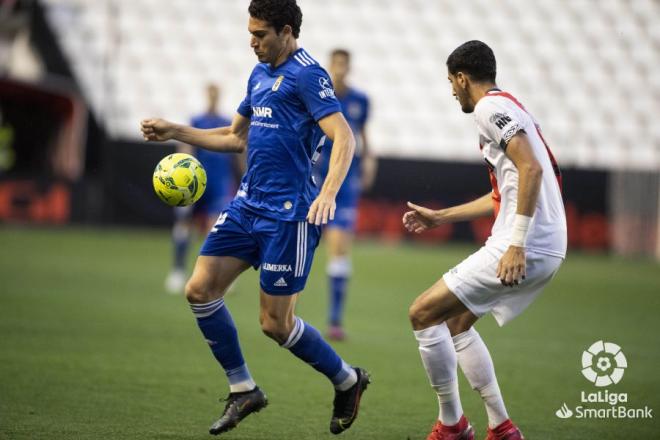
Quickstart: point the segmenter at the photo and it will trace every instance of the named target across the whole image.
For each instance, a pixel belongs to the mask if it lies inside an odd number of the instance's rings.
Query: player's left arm
[[[335,112],[320,119],[318,123],[323,132],[333,141],[333,146],[330,159],[328,172],[319,194],[310,207],[307,217],[308,222],[318,225],[325,224],[330,220],[334,219],[335,207],[335,198],[348,172],[355,150],[355,140],[351,129],[341,112]]]
[[[525,131],[519,131],[508,142],[506,148],[506,155],[515,165],[519,173],[518,183],[517,206],[513,227],[511,244],[498,263],[497,276],[504,285],[511,286],[519,283],[526,276],[525,241],[530,224],[536,208],[536,204],[541,185],[543,170],[535,156]]]

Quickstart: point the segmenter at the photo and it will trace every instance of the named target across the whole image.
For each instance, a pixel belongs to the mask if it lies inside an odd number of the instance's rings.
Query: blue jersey
[[[369,99],[364,93],[349,87],[344,95],[337,95],[337,98],[340,103],[342,110],[344,116],[354,134],[356,141],[356,145],[355,154],[347,176],[347,180],[354,176],[359,178],[360,170],[359,163],[363,147],[362,142],[362,133],[366,124],[369,114]],[[331,140],[324,138],[318,138],[322,144],[321,157],[318,168],[321,179],[324,179],[327,174],[332,145]]]
[[[200,148],[196,148],[194,153],[205,169],[207,176],[207,185],[203,196],[195,205],[195,210],[205,212],[209,215],[218,214],[223,211],[233,197],[236,189],[233,160],[233,155],[210,151]],[[208,129],[227,126],[231,125],[231,121],[227,118],[213,113],[204,113],[192,118],[191,125],[196,128],[204,129]]]
[[[293,53],[284,63],[275,68],[265,63],[256,64],[248,81],[246,97],[237,109],[238,113],[249,119],[247,171],[243,178],[234,202],[263,216],[288,221],[304,220],[312,202],[319,193],[312,177],[313,157],[322,132],[317,122],[328,115],[342,111],[327,73],[302,47]]]
[[[361,143],[362,139],[361,135],[363,131],[369,115],[369,99],[364,93],[352,88],[348,88],[347,92],[342,96],[337,96],[342,108],[342,112],[353,132],[358,143],[356,146],[356,156],[360,156],[362,152],[362,147]]]
[[[196,148],[195,156],[197,157],[207,171],[207,181],[212,182],[227,176],[232,176],[233,169],[232,160],[232,156],[228,154],[214,152],[205,150],[200,148]],[[231,125],[231,120],[225,117],[211,113],[204,113],[192,118],[191,125],[196,128],[204,129],[208,129],[227,126]]]

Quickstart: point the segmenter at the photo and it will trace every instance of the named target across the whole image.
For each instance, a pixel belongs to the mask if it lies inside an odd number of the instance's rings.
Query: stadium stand
[[[349,46],[355,53],[354,82],[367,90],[374,99],[371,131],[376,152],[384,156],[425,157],[474,161],[479,157],[462,145],[475,143],[470,119],[457,112],[445,78],[444,60],[451,50],[466,39],[482,39],[492,45],[499,60],[499,84],[519,97],[543,123],[543,128],[561,162],[582,167],[618,169],[656,169],[660,163],[660,127],[652,121],[660,96],[660,33],[654,24],[660,20],[660,4],[651,0],[617,1],[543,1],[503,0],[495,3],[483,0],[467,0],[458,5],[450,1],[338,0],[332,2],[300,1],[305,14],[301,43],[323,63],[328,50],[336,46]],[[233,107],[242,97],[246,78],[255,60],[248,46],[246,5],[235,1],[197,0],[193,9],[187,1],[122,0],[91,2],[79,0],[45,0],[49,17],[95,110],[115,137],[137,137],[136,122],[146,115],[160,115],[182,121],[200,104],[194,85],[213,79],[224,84],[226,105]]]
[[[327,52],[335,46],[347,46],[355,53],[354,82],[368,91],[374,102],[371,135],[376,153],[382,156],[431,158],[473,161],[480,159],[467,145],[476,145],[471,119],[460,115],[450,94],[443,61],[453,48],[467,39],[482,39],[491,45],[499,59],[499,85],[518,96],[543,123],[544,130],[562,164],[591,168],[622,169],[657,169],[660,165],[660,125],[652,123],[660,96],[660,30],[660,3],[650,0],[499,1],[469,0],[461,2],[413,0],[316,1],[300,0],[305,16],[300,42],[324,64]],[[226,108],[234,107],[243,96],[245,82],[255,59],[248,46],[246,5],[242,2],[210,0],[185,1],[125,0],[103,1],[45,0],[48,16],[74,66],[76,74],[110,133],[119,138],[136,138],[137,121],[148,115],[160,115],[182,121],[201,104],[194,85],[213,79],[222,81],[225,89]]]

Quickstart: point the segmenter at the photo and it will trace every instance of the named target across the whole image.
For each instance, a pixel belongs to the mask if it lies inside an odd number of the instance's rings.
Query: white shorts
[[[524,311],[541,292],[546,285],[554,276],[563,261],[560,257],[526,251],[526,278],[519,284],[512,287],[502,285],[496,274],[499,261],[504,253],[504,250],[492,247],[483,247],[442,276],[447,286],[472,313],[479,318],[491,311],[498,324],[502,326]]]

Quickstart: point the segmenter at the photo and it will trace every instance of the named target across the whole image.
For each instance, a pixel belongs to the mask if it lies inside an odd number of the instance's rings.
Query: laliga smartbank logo
[[[582,353],[582,373],[586,379],[593,383],[598,387],[605,387],[620,382],[627,367],[627,360],[620,347],[613,343],[609,342],[597,341]]]
[[[556,416],[562,419],[574,418],[579,419],[645,419],[653,417],[653,410],[647,406],[641,407],[628,407],[628,393],[611,391],[603,388],[612,386],[620,383],[629,364],[620,346],[614,343],[598,340],[582,353],[582,375],[590,382],[598,388],[596,391],[580,391],[580,405],[571,408],[565,401],[555,413]]]

